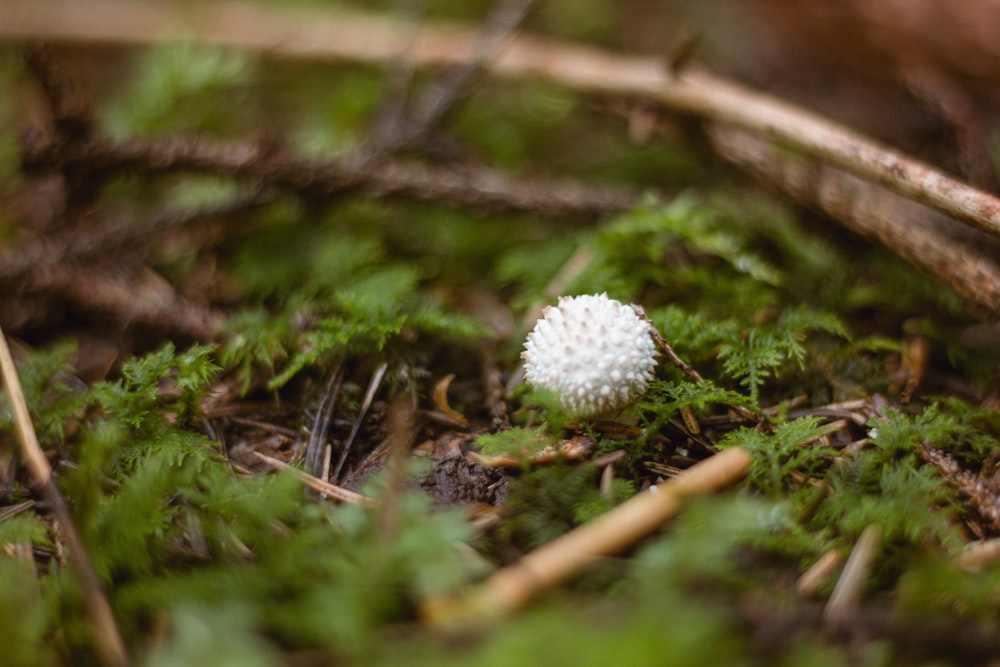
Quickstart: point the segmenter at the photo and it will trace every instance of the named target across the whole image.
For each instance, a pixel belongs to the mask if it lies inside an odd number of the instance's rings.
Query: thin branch
[[[745,595],[738,609],[743,621],[753,629],[755,646],[759,651],[785,650],[796,636],[814,636],[821,631],[827,640],[851,644],[884,639],[926,660],[930,655],[942,657],[947,664],[980,664],[993,658],[1000,652],[1000,636],[994,622],[974,622],[960,614],[927,616],[907,613],[896,606],[889,608],[862,607],[848,616],[836,620],[827,618],[817,604],[807,603],[789,604],[788,599],[770,600],[761,595]]]
[[[409,38],[396,55],[387,62],[383,68],[383,78],[386,85],[386,89],[373,115],[373,121],[365,139],[365,143],[354,157],[360,163],[382,154],[388,146],[393,145],[406,123],[406,107],[415,72],[415,68],[409,55],[414,46],[426,8],[426,0],[409,0],[401,13],[412,27]]]
[[[345,503],[356,504],[368,507],[373,507],[377,505],[376,501],[363,495],[342,487],[327,482],[289,465],[278,459],[254,451],[253,454],[272,468],[291,471],[308,486],[319,493]]]
[[[821,557],[804,573],[800,576],[795,585],[795,590],[798,596],[805,598],[814,596],[840,566],[843,562],[844,554],[840,549],[834,548],[827,552]]]
[[[487,343],[482,346],[480,366],[485,405],[490,419],[488,430],[492,433],[498,432],[509,427],[510,423],[504,388],[495,345],[491,343]]]
[[[121,667],[129,664],[129,659],[116,624],[111,607],[101,588],[100,583],[83,541],[74,524],[69,508],[55,483],[50,465],[38,441],[13,359],[6,341],[6,336],[0,328],[0,371],[14,415],[15,426],[21,451],[34,482],[40,487],[43,497],[52,509],[56,523],[67,547],[70,563],[83,591],[84,603],[93,634],[96,649],[101,663],[110,667]]]
[[[492,9],[483,27],[474,58],[460,64],[428,88],[421,97],[414,111],[415,131],[425,134],[440,125],[446,115],[454,108],[456,103],[489,68],[508,44],[534,4],[536,0],[501,0]]]
[[[384,443],[388,453],[386,488],[382,494],[377,517],[377,532],[380,548],[376,548],[376,558],[372,566],[377,579],[385,576],[387,567],[391,564],[387,555],[391,552],[390,544],[398,537],[399,525],[403,510],[403,497],[406,485],[406,472],[413,445],[416,440],[418,427],[416,406],[417,400],[415,387],[408,379],[403,368],[404,385],[390,401],[387,413],[387,426],[388,432]]]
[[[946,236],[935,223],[948,221],[934,218],[934,214],[927,208],[835,168],[805,158],[791,159],[780,149],[748,133],[714,125],[708,135],[722,156],[809,207],[817,209],[866,238],[877,240],[908,262],[942,281],[970,302],[995,313],[1000,313],[1000,268],[989,254],[981,251],[984,243],[978,243],[978,248]]]
[[[248,212],[273,200],[274,193],[256,192],[222,204],[192,211],[169,210],[150,216],[119,213],[92,219],[88,216],[67,225],[65,230],[32,239],[13,247],[7,247],[0,251],[0,281],[12,281],[28,274],[78,260],[103,256],[127,246],[133,257],[137,248],[148,247],[156,242],[164,232],[198,226],[220,218],[231,218]],[[240,224],[245,225],[245,218],[240,216]]]
[[[751,458],[745,450],[734,446],[693,466],[667,482],[639,494],[599,517],[546,544],[525,556],[520,561],[497,572],[477,588],[460,597],[434,599],[425,604],[422,614],[428,622],[443,629],[453,629],[475,626],[504,615],[522,606],[544,591],[565,582],[600,557],[619,553],[655,531],[679,513],[687,499],[719,490],[741,479],[749,469]]]
[[[60,141],[70,141],[89,134],[93,122],[92,113],[88,102],[74,87],[71,82],[53,62],[47,50],[42,45],[34,44],[25,51],[25,62],[41,88],[52,115],[53,126]]]
[[[1000,560],[1000,537],[967,544],[963,550],[955,556],[952,562],[959,567],[972,572],[978,572]]]
[[[112,316],[122,324],[136,323],[189,336],[206,342],[216,338],[225,319],[221,313],[209,307],[190,300],[180,294],[164,279],[149,268],[142,266],[136,267],[131,273],[104,265],[83,267],[74,263],[46,268],[30,274],[30,281],[24,287],[24,293],[32,294],[44,291],[58,294],[83,310]]]
[[[877,553],[881,543],[881,532],[877,525],[871,524],[863,530],[849,556],[839,579],[824,610],[824,617],[829,621],[836,623],[850,618],[859,607],[864,586],[868,582]]]
[[[382,122],[376,125],[371,142],[364,148],[360,157],[362,161],[393,153],[400,149],[415,148],[428,141],[461,99],[484,73],[523,21],[535,0],[502,0],[495,5],[484,23],[475,56],[468,61],[456,65],[427,84],[407,117],[403,108],[406,96],[403,91],[392,88],[386,109],[381,116]],[[413,61],[411,57],[418,33],[414,33],[402,57],[395,59],[397,63],[395,75],[391,79],[397,87],[412,82]]]
[[[406,197],[448,205],[503,211],[531,212],[556,218],[594,219],[630,208],[639,200],[639,192],[631,188],[600,186],[567,179],[519,180],[492,169],[462,166],[460,170],[399,161],[357,164],[350,160],[330,162],[300,159],[263,151],[251,144],[227,144],[195,139],[160,141],[133,140],[115,143],[103,140],[93,140],[64,147],[38,137],[28,137],[23,145],[22,162],[27,171],[51,171],[70,167],[100,171],[159,173],[185,171],[226,174],[308,195],[327,196],[336,193],[355,192],[384,197]]]
[[[686,68],[682,76],[672,76],[659,59],[618,56],[601,50],[519,36],[492,62],[491,71],[504,76],[536,76],[576,90],[653,99],[669,109],[740,127],[803,152],[996,235],[1000,235],[1000,201],[899,152],[814,114],[713,75]],[[264,51],[285,57],[334,58],[379,64],[397,55],[411,31],[392,17],[342,10],[307,15],[247,4],[221,2],[186,11],[181,4],[131,3],[120,0],[92,0],[83,6],[66,3],[0,3],[0,37],[57,39],[125,44],[145,44],[194,36],[203,41]],[[424,27],[411,54],[416,67],[467,63],[476,53],[477,34],[473,30],[441,25]]]

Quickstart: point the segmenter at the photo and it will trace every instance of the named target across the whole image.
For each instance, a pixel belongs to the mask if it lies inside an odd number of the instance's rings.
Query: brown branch
[[[324,469],[324,478],[328,478],[338,481],[351,449],[384,378],[388,368],[388,363],[382,362],[373,373],[347,439],[343,443],[336,465],[331,473],[329,466]]]
[[[415,110],[416,129],[426,132],[439,125],[461,96],[471,88],[475,81],[485,73],[507,45],[533,6],[535,0],[502,0],[494,6],[486,20],[473,58],[459,64],[447,75],[442,77],[424,93]]]
[[[84,603],[99,658],[102,664],[117,667],[129,664],[129,659],[116,624],[111,607],[101,588],[99,580],[82,539],[75,526],[69,508],[55,483],[50,465],[38,441],[13,359],[6,341],[6,336],[0,328],[0,371],[14,415],[15,428],[23,457],[33,480],[40,487],[42,495],[52,509],[57,526],[66,544],[71,566],[82,588]]]
[[[232,218],[274,200],[274,194],[259,192],[219,205],[193,211],[166,211],[150,216],[143,216],[121,213],[103,216],[86,216],[67,225],[65,230],[31,239],[16,246],[0,250],[0,282],[9,282],[34,272],[71,262],[103,256],[126,247],[134,259],[136,249],[147,248],[158,240],[164,232],[198,226],[219,218]]]
[[[708,135],[723,157],[809,207],[817,209],[864,237],[876,240],[910,263],[947,284],[970,302],[994,313],[1000,313],[1000,268],[989,254],[981,251],[992,239],[980,239],[976,247],[945,235],[939,228],[947,219],[938,217],[925,207],[835,168],[802,157],[792,159],[780,149],[748,133],[721,126],[712,126]]]
[[[804,573],[800,576],[795,585],[796,594],[800,597],[805,598],[815,596],[819,590],[832,576],[835,571],[839,569],[844,559],[844,554],[840,549],[834,548],[825,553]]]
[[[403,510],[403,498],[406,488],[406,468],[418,434],[417,399],[415,387],[406,376],[404,368],[401,376],[405,384],[390,401],[387,413],[387,435],[383,442],[388,452],[386,487],[380,498],[376,527],[379,545],[375,552],[376,556],[372,565],[376,580],[386,576],[386,571],[390,564],[391,543],[397,538]]]
[[[83,310],[112,316],[123,324],[139,323],[151,327],[189,336],[197,340],[208,341],[214,340],[220,331],[224,319],[221,313],[183,297],[164,279],[147,267],[136,267],[132,273],[103,266],[83,268],[79,265],[65,264],[32,273],[24,291],[29,294],[45,291],[57,294]]]
[[[683,76],[673,77],[658,59],[618,56],[600,50],[519,36],[492,63],[491,71],[506,76],[537,76],[579,91],[650,98],[670,109],[743,128],[796,149],[994,234],[1000,234],[1000,201],[881,144],[814,114],[706,73],[686,69]],[[238,3],[213,3],[190,12],[177,5],[152,2],[131,3],[120,0],[92,0],[86,4],[0,3],[0,37],[84,40],[123,44],[143,44],[195,36],[203,41],[260,50],[287,57],[334,58],[379,64],[393,57],[408,40],[410,31],[396,20],[374,14],[344,11],[303,14]],[[472,30],[442,25],[424,27],[411,51],[414,64],[422,67],[466,63],[476,54],[476,34]]]
[[[482,346],[481,352],[480,367],[485,404],[490,418],[488,429],[489,433],[495,433],[510,427],[510,421],[507,404],[505,400],[505,391],[499,366],[496,347],[494,343],[487,343]]]
[[[495,170],[463,166],[460,170],[399,161],[357,164],[350,160],[330,162],[300,159],[268,152],[249,144],[226,144],[194,139],[163,141],[134,140],[115,143],[103,140],[94,140],[65,147],[35,137],[25,140],[21,162],[28,171],[51,171],[71,167],[96,171],[138,171],[152,174],[164,172],[186,171],[228,174],[261,184],[288,189],[308,195],[327,196],[335,193],[358,192],[369,195],[406,197],[448,205],[471,207],[491,210],[532,212],[556,218],[596,218],[627,209],[636,203],[640,194],[631,188],[599,186],[566,179],[519,181]]]
[[[977,107],[972,97],[955,81],[942,71],[927,67],[913,65],[902,68],[901,77],[911,92],[920,98],[950,126],[954,134],[958,150],[959,165],[962,172],[972,184],[985,190],[994,189],[998,183],[990,154],[990,128],[984,115]]]
[[[391,90],[386,108],[379,115],[380,122],[376,124],[370,141],[359,157],[363,161],[395,152],[400,149],[415,148],[429,140],[448,114],[452,112],[462,97],[467,95],[521,24],[533,5],[535,0],[501,0],[493,8],[484,23],[475,56],[468,61],[457,65],[437,77],[426,85],[408,117],[402,107],[405,100],[405,90]],[[410,56],[414,42],[411,41],[397,68],[402,71],[389,79],[401,87],[412,82]]]
[[[72,83],[54,63],[46,49],[40,45],[36,44],[29,47],[25,53],[25,63],[38,82],[50,110],[55,131],[60,141],[70,141],[89,134],[93,120],[89,103],[74,87]]]

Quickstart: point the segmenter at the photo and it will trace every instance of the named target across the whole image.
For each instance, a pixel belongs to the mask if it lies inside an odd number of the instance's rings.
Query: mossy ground
[[[211,342],[149,322],[130,323],[59,294],[14,283],[7,332],[15,339],[21,379],[37,430],[134,659],[152,665],[391,664],[964,664],[993,655],[999,569],[962,567],[963,548],[1000,531],[994,470],[1000,414],[994,408],[998,358],[987,328],[957,297],[890,254],[811,216],[718,165],[693,136],[678,133],[635,145],[604,103],[534,82],[486,82],[448,118],[428,153],[457,165],[496,166],[531,179],[560,176],[650,190],[633,208],[592,222],[348,194],[322,198],[285,189],[233,219],[180,227],[133,247],[110,247],[76,266],[98,286],[109,266],[145,267],[225,320]],[[176,136],[252,141],[265,126],[296,155],[336,159],[358,151],[388,86],[379,71],[278,62],[240,52],[189,44],[93,56],[98,64],[127,55],[128,72],[70,63],[87,48],[52,51],[93,100],[98,131],[117,140]],[[607,560],[514,618],[461,641],[429,633],[417,620],[420,603],[475,581],[665,478],[731,445],[753,453],[751,473],[739,487],[691,504],[676,522],[626,554]],[[599,293],[641,306],[700,382],[662,360],[648,395],[612,421],[573,422],[546,396],[517,383],[519,352],[536,307],[553,301],[552,284],[566,294]],[[46,509],[16,459],[12,415],[4,411],[0,492],[0,646],[12,647],[5,665],[94,663],[78,586]],[[87,210],[193,211],[246,198],[256,184],[219,174],[156,176],[137,170],[102,181]],[[840,573],[834,570],[806,597],[795,591],[799,576],[832,550],[848,553],[868,526],[878,527],[881,543],[854,619],[831,634],[821,614]],[[334,462],[354,432],[341,482],[381,502],[379,509],[332,502],[306,490],[294,472],[275,472],[256,453],[301,466],[326,408]],[[613,38],[573,3],[555,3],[533,19],[538,30],[606,44]],[[37,177],[18,171],[15,128],[24,107],[5,100],[0,189],[13,196]],[[399,435],[391,419],[404,396],[415,454],[400,485],[383,445]],[[15,47],[6,45],[2,73],[13,97],[37,95]],[[2,238],[45,237],[4,208]],[[538,462],[531,457],[568,441],[587,444],[582,455]],[[482,468],[470,455],[511,457],[505,472]]]

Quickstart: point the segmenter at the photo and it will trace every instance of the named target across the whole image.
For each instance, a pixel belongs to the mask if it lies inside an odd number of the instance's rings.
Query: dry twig
[[[405,85],[411,83],[413,67],[410,58],[415,42],[410,40],[401,58],[396,59],[394,76],[389,77],[391,82],[396,84],[397,89],[391,89],[388,101],[379,117],[371,138],[359,157],[363,161],[393,153],[402,149],[415,148],[426,143],[459,101],[485,72],[520,25],[534,4],[534,0],[502,0],[496,4],[484,23],[475,56],[467,62],[459,64],[440,75],[426,86],[407,118],[403,108],[405,100]]]
[[[863,589],[869,578],[874,561],[881,542],[881,533],[879,527],[873,524],[866,527],[862,532],[848,558],[843,571],[824,610],[824,618],[830,622],[839,623],[851,617],[858,607]]]
[[[254,455],[271,467],[280,470],[290,470],[295,474],[308,486],[316,492],[343,502],[371,507],[377,505],[374,500],[363,495],[337,485],[332,484],[300,470],[278,459],[253,451]]]
[[[869,204],[856,183],[876,184],[995,234],[1000,233],[1000,201],[899,153],[815,115],[705,73],[685,69],[683,76],[674,76],[656,60],[616,56],[593,49],[523,37],[514,40],[492,61],[491,72],[507,76],[538,76],[577,90],[653,100],[667,109],[692,114],[712,121],[714,131],[728,125],[742,128],[839,168],[830,186],[818,191],[807,182],[778,179],[783,187],[814,203],[848,226],[889,246],[904,258],[942,278],[965,297],[993,312],[1000,312],[1000,270],[992,260],[914,223],[908,211]],[[414,44],[407,53],[414,67],[469,64],[477,52],[478,37],[473,30],[448,26],[425,26],[414,39],[411,28],[390,17],[342,11],[304,16],[236,3],[220,3],[200,9],[196,17],[173,5],[124,3],[119,0],[93,0],[87,12],[77,13],[71,5],[4,4],[0,9],[0,37],[88,40],[107,43],[138,44],[195,36],[204,41],[266,51],[286,57],[335,58],[381,64],[394,57],[409,40]],[[560,193],[497,193],[498,174],[463,181],[453,173],[439,174],[392,164],[383,178],[370,174],[342,174],[336,167],[280,170],[243,155],[235,167],[247,175],[272,179],[282,185],[329,192],[351,187],[379,194],[403,194],[470,205],[498,205],[549,214],[552,201],[560,212]],[[121,154],[114,160],[126,167],[132,161]],[[573,192],[568,199],[578,200],[583,193]],[[587,207],[599,216],[601,206]],[[111,14],[116,20],[94,20]],[[218,166],[232,160],[210,160]],[[610,209],[620,210],[621,198]]]
[[[329,468],[331,455],[331,446],[328,442],[328,434],[335,407],[339,397],[345,369],[342,361],[333,370],[330,375],[314,420],[304,458],[304,463],[307,473],[318,477],[324,480],[328,479]]]
[[[52,509],[56,524],[66,544],[70,563],[83,591],[84,603],[95,645],[101,663],[110,667],[129,665],[129,658],[118,630],[110,604],[104,594],[86,548],[74,523],[68,507],[54,480],[51,467],[38,441],[13,359],[6,341],[5,334],[0,329],[0,371],[14,415],[15,427],[22,454],[32,478],[40,488],[43,496]]]
[[[57,294],[83,310],[112,316],[124,324],[138,323],[159,329],[187,335],[202,341],[213,340],[220,331],[224,318],[221,313],[206,306],[192,301],[179,294],[165,279],[147,267],[112,267],[105,265],[83,268],[78,264],[49,267],[31,274],[23,292],[32,294],[43,291]]]
[[[970,622],[969,618],[955,614],[947,616],[921,616],[903,613],[897,608],[880,608],[862,607],[850,615],[836,620],[827,618],[817,605],[807,603],[789,604],[787,598],[776,602],[759,595],[750,594],[745,597],[740,606],[740,615],[747,624],[754,628],[755,647],[761,651],[786,649],[793,638],[823,632],[828,639],[848,643],[869,642],[875,639],[889,640],[926,661],[929,655],[939,656],[949,663],[962,664],[982,664],[1000,653],[1000,640],[994,623]]]
[[[815,595],[823,584],[830,579],[833,574],[841,565],[844,559],[843,553],[838,549],[832,549],[821,557],[804,573],[798,579],[795,586],[796,593],[801,597],[810,597]]]
[[[71,262],[103,256],[127,246],[134,258],[136,252],[153,244],[162,234],[175,230],[192,228],[221,218],[232,219],[239,217],[242,225],[246,221],[241,215],[273,200],[273,194],[256,193],[223,204],[193,211],[167,210],[151,216],[120,214],[100,216],[85,216],[68,224],[65,230],[26,241],[12,248],[8,247],[0,250],[0,281],[9,282],[35,272]]]
[[[973,572],[977,572],[990,565],[1000,560],[1000,537],[968,544],[952,561],[959,567]]]
[[[816,208],[861,235],[880,242],[908,262],[944,282],[969,301],[993,313],[1000,313],[1000,266],[985,252],[942,234],[936,223],[940,221],[926,208],[840,170],[805,158],[792,159],[778,148],[748,133],[714,125],[709,134],[718,151],[727,159],[809,207]]]
[[[530,212],[557,218],[595,218],[627,209],[638,201],[639,191],[624,187],[595,186],[568,179],[519,180],[492,169],[463,166],[461,170],[400,161],[356,164],[351,159],[333,162],[301,159],[262,150],[253,144],[222,144],[206,140],[134,141],[115,142],[93,139],[67,147],[40,137],[29,138],[23,144],[22,161],[26,170],[44,171],[72,169],[100,172],[138,172],[150,174],[180,171],[221,173],[309,195],[326,196],[336,193],[354,192],[383,197],[405,197],[448,205],[501,211]]]

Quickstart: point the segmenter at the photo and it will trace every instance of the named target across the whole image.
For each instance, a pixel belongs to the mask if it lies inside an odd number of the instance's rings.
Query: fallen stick
[[[538,213],[546,216],[594,219],[632,207],[640,198],[640,191],[626,186],[600,186],[566,178],[534,179],[515,178],[497,170],[483,167],[456,169],[396,160],[361,163],[345,160],[333,161],[304,159],[281,154],[267,154],[251,143],[226,143],[205,139],[146,140],[136,139],[114,142],[103,139],[88,139],[66,146],[40,136],[26,139],[22,145],[22,165],[27,171],[44,172],[69,169],[150,174],[184,171],[224,174],[249,180],[255,183],[321,196],[352,191],[379,197],[406,197],[452,206],[466,206],[482,210]]]
[[[22,456],[32,477],[52,511],[56,524],[65,543],[71,567],[81,586],[83,601],[99,661],[107,667],[122,667],[129,664],[129,658],[117,627],[111,607],[101,588],[100,583],[81,537],[74,524],[68,507],[52,476],[52,469],[38,441],[13,359],[4,334],[0,328],[0,370],[14,417],[15,427]]]
[[[948,285],[962,297],[994,314],[1000,313],[1000,268],[982,244],[965,243],[948,236],[936,222],[949,222],[922,205],[836,168],[802,156],[792,159],[779,148],[748,132],[713,124],[708,131],[709,139],[719,154],[753,176],[802,204],[837,220],[845,227],[869,239],[879,242],[909,263]]]
[[[871,575],[874,563],[881,545],[881,531],[877,525],[871,524],[863,530],[849,556],[842,572],[828,601],[823,614],[826,620],[835,624],[849,621],[859,608],[862,592]]]
[[[733,446],[695,465],[668,481],[639,494],[610,511],[531,552],[514,564],[497,572],[476,588],[458,596],[430,600],[422,607],[422,616],[431,625],[444,630],[453,630],[473,627],[505,615],[524,605],[537,595],[566,581],[599,558],[619,553],[651,534],[680,512],[685,500],[721,489],[741,479],[749,469],[751,458],[746,450]]]

